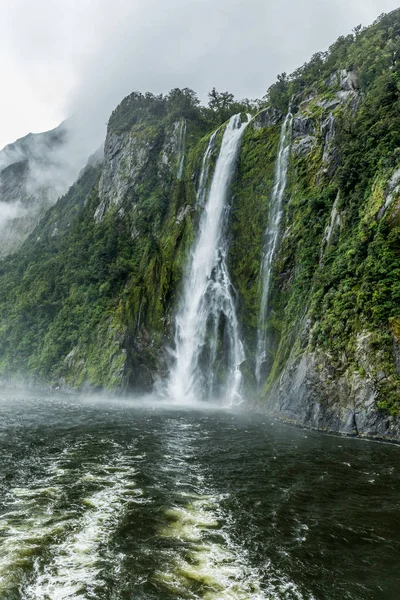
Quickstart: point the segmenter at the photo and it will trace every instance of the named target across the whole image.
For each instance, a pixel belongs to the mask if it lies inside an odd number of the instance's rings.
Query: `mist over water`
[[[396,600],[400,581],[398,570],[400,519],[397,508],[400,479],[398,447],[343,439],[287,428],[264,417],[214,406],[176,407],[156,398],[94,398],[15,391],[0,395],[0,597],[9,600],[115,600],[123,598],[154,599],[269,599]]]
[[[67,192],[89,160],[90,165],[102,159],[101,137],[96,138],[87,135],[87,126],[81,129],[80,119],[74,118],[66,121],[53,130],[39,134],[30,134],[0,150],[0,230],[2,234],[0,241],[0,251],[9,251],[26,238],[33,229],[41,215],[62,196]]]

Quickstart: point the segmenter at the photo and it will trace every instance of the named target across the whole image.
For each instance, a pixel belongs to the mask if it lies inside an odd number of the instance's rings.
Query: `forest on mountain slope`
[[[111,115],[108,126],[104,160],[88,166],[66,195],[50,209],[21,248],[0,262],[0,377],[76,387],[150,390],[156,379],[166,374],[171,360],[167,349],[173,344],[173,323],[190,246],[195,237],[202,207],[195,201],[202,159],[212,131],[221,126],[213,153],[215,163],[225,123],[232,114],[250,112],[254,118],[245,133],[232,189],[228,217],[229,264],[247,359],[242,368],[249,395],[254,389],[254,356],[260,300],[260,268],[281,125],[289,109],[294,114],[293,139],[282,231],[274,268],[271,307],[266,323],[271,341],[268,380],[262,393],[265,402],[288,363],[307,353],[314,356],[323,404],[338,379],[367,381],[373,391],[375,412],[397,416],[400,406],[400,10],[378,18],[370,28],[356,27],[352,34],[339,38],[327,52],[320,52],[291,75],[281,74],[263,99],[238,101],[228,92],[211,91],[208,106],[202,106],[192,89],[173,90],[165,96],[135,92],[123,100]],[[185,123],[184,153],[179,137]],[[183,176],[177,176],[184,157]]]

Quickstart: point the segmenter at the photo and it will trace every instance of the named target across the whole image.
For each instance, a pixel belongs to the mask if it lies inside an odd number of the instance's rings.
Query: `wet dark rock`
[[[342,374],[335,375],[336,369],[332,367],[326,357],[306,352],[289,363],[267,397],[267,411],[281,419],[302,426],[324,431],[353,435],[395,440],[400,439],[400,420],[388,416],[377,410],[376,402],[378,393],[373,382],[370,378],[362,378],[359,374],[346,371]]]
[[[292,148],[292,152],[296,155],[306,156],[316,145],[316,138],[312,136],[306,136],[301,139],[299,139],[293,144]]]
[[[257,114],[253,119],[252,126],[257,130],[261,129],[265,127],[269,127],[278,124],[285,117],[280,110],[274,109],[268,107]]]
[[[307,136],[311,136],[315,135],[315,127],[314,123],[312,119],[308,117],[296,116],[293,120],[293,138],[295,139],[301,137]]]
[[[321,133],[323,137],[324,141],[323,159],[324,163],[329,162],[333,153],[332,143],[334,139],[335,135],[335,119],[332,113],[330,113],[321,126]]]
[[[334,89],[338,89],[342,91],[355,91],[358,86],[357,74],[353,71],[344,69],[334,72],[332,75],[326,82],[328,86]]]

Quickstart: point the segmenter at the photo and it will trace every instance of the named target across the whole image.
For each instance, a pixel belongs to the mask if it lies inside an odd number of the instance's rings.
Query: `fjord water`
[[[0,598],[7,600],[109,600],[244,599],[293,600],[397,600],[400,583],[400,513],[398,506],[400,487],[399,447],[333,437],[286,427],[259,415],[219,409],[210,405],[196,408],[174,407],[152,401],[81,399],[63,395],[29,396],[15,392],[0,400]]]
[[[169,383],[169,396],[175,400],[185,401],[217,395],[221,396],[226,404],[240,403],[241,372],[240,367],[244,360],[244,351],[240,336],[233,291],[226,262],[228,248],[225,233],[228,195],[241,139],[248,122],[243,122],[241,115],[235,115],[229,121],[224,132],[210,187],[207,187],[212,153],[215,145],[216,133],[211,137],[203,159],[197,197],[197,203],[203,210],[200,221],[199,233],[192,249],[182,297],[176,318],[175,353],[175,364],[172,370]],[[217,351],[221,336],[220,332],[222,323],[224,328],[224,361],[227,374],[219,384],[219,391],[216,390],[217,370]]]
[[[260,388],[263,368],[267,360],[267,333],[265,330],[268,311],[268,304],[271,288],[271,279],[273,268],[273,263],[277,250],[281,224],[283,213],[283,201],[286,188],[291,144],[292,138],[292,130],[293,116],[289,111],[282,126],[276,163],[275,168],[274,187],[269,202],[268,226],[265,232],[264,247],[264,254],[261,266],[260,278],[262,291],[258,327],[255,376],[258,385]]]

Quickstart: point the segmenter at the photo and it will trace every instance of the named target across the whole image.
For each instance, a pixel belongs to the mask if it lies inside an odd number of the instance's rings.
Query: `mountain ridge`
[[[218,128],[210,162],[209,185],[217,158],[226,121],[234,112],[253,112],[253,119],[244,134],[231,185],[226,214],[228,249],[227,264],[234,289],[246,359],[241,366],[247,397],[261,409],[306,426],[357,435],[399,439],[400,385],[400,297],[398,289],[400,270],[400,224],[398,220],[400,149],[400,10],[380,17],[372,26],[339,39],[327,53],[318,53],[292,75],[281,74],[262,103],[237,102],[228,94],[214,95],[215,103],[202,108],[193,90],[173,90],[166,97],[135,92],[122,101],[110,118],[103,162],[87,167],[69,191],[50,209],[18,252],[0,262],[0,375],[4,380],[27,376],[37,381],[86,389],[99,388],[148,392],[168,374],[173,358],[173,323],[181,295],[186,265],[205,205],[196,200],[202,161],[211,136]],[[264,325],[268,341],[268,354],[260,393],[254,375],[261,288],[260,273],[281,129],[290,106],[292,114],[291,147],[279,240],[272,265],[270,302]],[[214,375],[224,381],[224,323],[221,319]]]

